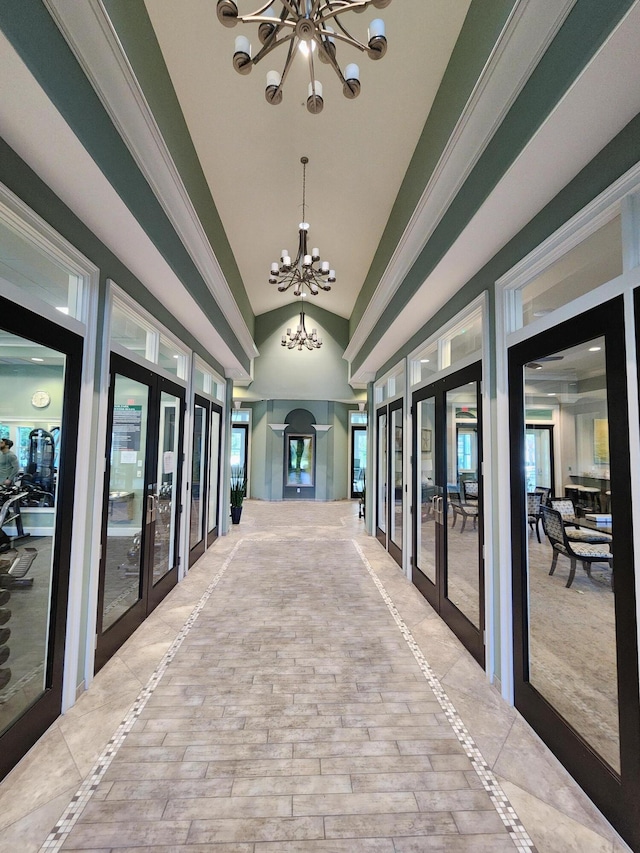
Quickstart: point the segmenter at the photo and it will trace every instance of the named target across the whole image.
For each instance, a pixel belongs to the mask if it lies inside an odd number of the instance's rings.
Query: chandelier
[[[282,336],[281,342],[281,346],[291,349],[296,347],[300,352],[305,346],[308,350],[319,349],[322,345],[322,340],[318,337],[316,328],[312,328],[311,333],[307,332],[305,325],[304,307],[301,307],[299,322],[297,328],[293,334],[291,328],[287,328],[286,334]]]
[[[233,27],[237,22],[258,24],[258,37],[262,48],[252,57],[250,39],[241,35],[236,38],[233,60],[234,67],[240,74],[248,74],[257,63],[280,45],[287,45],[287,54],[282,72],[271,70],[267,73],[266,100],[274,106],[282,102],[282,89],[298,46],[308,58],[310,81],[308,89],[307,108],[314,115],[323,110],[322,84],[316,79],[314,64],[314,51],[322,63],[331,66],[341,82],[345,97],[352,99],[358,96],[361,87],[359,66],[354,63],[347,64],[343,72],[337,60],[336,41],[343,42],[365,53],[373,60],[381,59],[386,53],[387,45],[384,21],[375,18],[369,25],[367,44],[362,43],[352,36],[342,23],[341,16],[349,11],[362,12],[371,5],[378,9],[386,8],[392,0],[280,0],[276,4],[270,0],[250,14],[239,15],[236,0],[217,0],[217,17],[224,26]]]
[[[294,286],[294,296],[301,296],[306,288],[311,295],[317,295],[320,290],[327,291],[331,290],[331,284],[336,281],[335,270],[330,269],[329,261],[320,261],[320,249],[314,248],[308,253],[308,237],[309,225],[305,220],[306,192],[306,166],[308,162],[308,157],[302,157],[300,161],[303,166],[302,205],[302,221],[299,225],[299,244],[296,257],[293,263],[287,249],[282,250],[280,263],[275,262],[271,264],[271,272],[268,283],[278,284],[278,291],[283,292]]]

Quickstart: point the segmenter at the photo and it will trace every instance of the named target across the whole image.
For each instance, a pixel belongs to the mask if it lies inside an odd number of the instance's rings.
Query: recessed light
[[[69,308],[65,306],[56,306],[56,310],[57,310],[62,313],[68,315],[69,313]]]
[[[601,351],[602,348],[599,346],[594,346],[589,348],[589,352],[596,352]]]
[[[431,361],[428,359],[421,359],[421,363],[428,363]]]
[[[33,357],[32,356],[31,361],[36,362],[44,362],[44,359],[42,358],[37,357]]]
[[[547,393],[547,396],[556,396],[558,395],[554,392],[549,392],[551,393]]]
[[[540,309],[538,310],[533,312],[533,316],[536,317],[541,317],[545,316],[551,312],[551,309]]]

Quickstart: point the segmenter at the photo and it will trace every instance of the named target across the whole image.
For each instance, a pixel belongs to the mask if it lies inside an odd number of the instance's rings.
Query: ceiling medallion
[[[314,52],[322,62],[331,66],[341,81],[345,97],[352,99],[358,96],[361,87],[359,66],[354,63],[347,64],[343,72],[337,60],[336,42],[343,42],[365,53],[373,60],[381,59],[386,54],[387,44],[384,22],[380,19],[371,20],[368,31],[368,41],[365,45],[351,35],[342,23],[341,16],[349,12],[363,12],[369,5],[379,9],[387,7],[392,0],[282,0],[262,4],[253,13],[240,15],[235,0],[217,0],[217,17],[224,26],[233,27],[239,22],[257,24],[261,48],[253,57],[249,39],[243,35],[236,37],[233,61],[234,67],[240,74],[248,74],[257,63],[273,50],[281,45],[287,45],[287,55],[282,73],[271,69],[267,74],[266,100],[274,106],[282,102],[282,88],[298,47],[307,55],[310,77],[306,109],[313,114],[319,114],[323,108],[322,84],[316,79],[314,67]]]
[[[320,260],[320,249],[314,248],[308,253],[308,238],[309,224],[305,220],[306,194],[306,166],[308,162],[308,157],[302,157],[300,161],[303,166],[302,201],[302,216],[303,220],[299,225],[299,246],[295,260],[292,260],[287,249],[282,250],[280,263],[275,262],[271,264],[269,283],[278,285],[278,291],[283,292],[294,286],[294,296],[304,295],[305,287],[311,295],[318,295],[319,290],[330,291],[332,283],[336,281],[335,270],[330,269],[330,262]]]

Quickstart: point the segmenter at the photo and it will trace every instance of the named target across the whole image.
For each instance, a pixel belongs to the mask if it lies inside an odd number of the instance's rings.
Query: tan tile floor
[[[439,850],[480,853],[534,848],[543,853],[611,853],[628,849],[514,709],[506,705],[465,650],[374,539],[365,535],[354,503],[248,503],[240,524],[214,545],[101,672],[73,708],[60,718],[0,787],[0,853],[36,853],[40,850],[133,851],[160,853],[414,853]]]

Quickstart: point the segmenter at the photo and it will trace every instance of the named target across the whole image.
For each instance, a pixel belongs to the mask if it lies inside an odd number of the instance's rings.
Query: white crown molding
[[[506,290],[515,290],[521,288],[565,254],[607,223],[619,213],[622,200],[627,196],[640,190],[640,162],[629,170],[543,242],[511,269],[495,282],[497,286]]]
[[[354,359],[455,197],[574,5],[577,0],[564,0],[555,4],[535,3],[520,0],[515,5],[473,90],[410,220],[351,339],[343,357],[349,361]]]
[[[318,432],[326,432],[332,428],[332,424],[312,424],[313,428]]]
[[[248,358],[253,359],[258,355],[253,339],[230,289],[173,160],[101,0],[86,0],[82,3],[69,3],[64,0],[45,0],[46,6],[101,100],[103,105],[188,251]]]
[[[288,424],[280,424],[270,423],[269,426],[274,432],[281,432],[285,430],[287,428]]]

